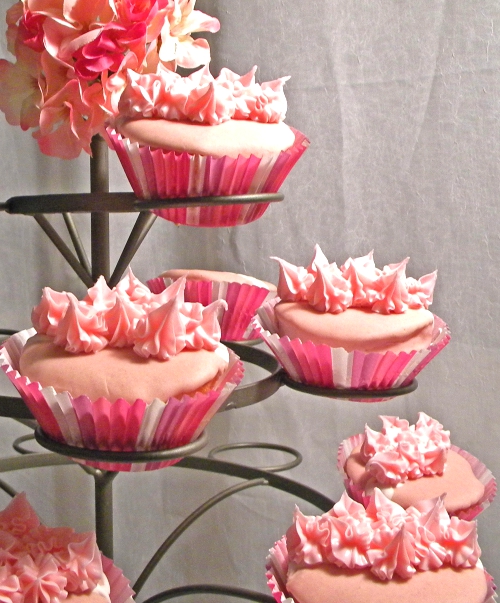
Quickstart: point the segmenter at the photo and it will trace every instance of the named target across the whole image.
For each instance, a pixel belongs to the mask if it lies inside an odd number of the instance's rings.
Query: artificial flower
[[[0,110],[4,112],[8,123],[21,126],[24,130],[34,129],[33,135],[44,154],[69,159],[77,157],[83,149],[90,154],[90,143],[93,136],[104,131],[105,121],[118,114],[119,100],[129,81],[129,73],[153,73],[164,70],[175,70],[177,66],[195,68],[211,61],[207,40],[191,37],[192,32],[219,31],[219,20],[194,9],[195,0],[23,0],[13,5],[7,12],[7,48],[15,56],[15,63],[0,59]]]

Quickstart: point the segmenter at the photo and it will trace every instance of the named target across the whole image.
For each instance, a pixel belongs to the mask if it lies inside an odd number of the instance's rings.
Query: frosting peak
[[[183,77],[172,71],[160,69],[155,73],[139,74],[131,70],[128,71],[128,84],[121,97],[119,105],[120,118],[158,118],[188,121],[211,125],[216,125],[231,119],[256,121],[266,123],[278,123],[285,118],[287,103],[282,89],[288,77],[261,84],[256,83],[255,78],[256,67],[242,77],[226,68],[214,79],[207,66],[187,76]]]
[[[380,314],[403,313],[408,309],[428,308],[432,300],[437,271],[417,279],[406,277],[406,267],[409,257],[397,264],[389,264],[381,270],[376,268],[373,258],[373,252],[361,257],[348,259],[339,269],[335,263],[330,264],[318,245],[316,245],[313,259],[307,268],[296,266],[276,257],[270,258],[279,261],[280,271],[278,287],[278,295],[282,301],[293,302],[304,301],[319,312],[340,313],[350,307],[357,308],[366,308]]]
[[[354,501],[345,493],[330,511],[320,516],[305,516],[296,508],[293,524],[286,533],[288,555],[293,567],[305,567],[320,563],[332,564],[341,568],[356,569],[368,569],[381,580],[389,580],[396,576],[407,580],[417,571],[435,570],[444,565],[455,567],[475,567],[481,552],[477,544],[476,522],[461,520],[456,517],[450,518],[444,507],[443,497],[420,502],[406,510],[386,498],[380,490],[376,489],[367,508]]]
[[[159,294],[154,294],[129,271],[125,278],[114,288],[110,289],[102,277],[89,290],[84,300],[78,301],[74,295],[55,292],[48,288],[44,289],[41,302],[32,312],[33,322],[38,333],[52,335],[54,343],[71,353],[94,353],[106,347],[132,347],[139,356],[166,360],[186,349],[203,349],[214,351],[220,344],[221,331],[217,316],[224,301],[215,302],[205,308],[200,303],[189,303],[184,301],[185,278],[179,279]]]
[[[380,416],[383,426],[381,432],[374,431],[366,425],[364,439],[360,452],[362,460],[366,463],[365,469],[375,478],[378,483],[393,486],[406,481],[428,475],[442,474],[445,467],[448,451],[450,447],[450,432],[444,430],[441,424],[421,411],[416,424],[410,426],[408,421],[389,416]]]

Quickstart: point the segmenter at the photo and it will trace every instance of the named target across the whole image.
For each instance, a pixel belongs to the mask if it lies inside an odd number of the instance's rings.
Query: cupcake
[[[350,258],[339,268],[335,263],[330,264],[317,244],[313,260],[307,268],[292,265],[278,258],[280,269],[277,297],[259,309],[255,325],[292,380],[323,388],[367,390],[385,390],[408,385],[432,358],[448,343],[450,336],[446,324],[427,309],[432,302],[436,272],[423,276],[419,280],[405,277],[408,258],[399,263],[386,266],[381,270],[375,267],[372,254],[354,259]]]
[[[449,431],[445,431],[440,423],[420,411],[416,425],[411,425],[405,420],[390,416],[381,416],[382,429],[379,433],[366,426],[364,434],[359,434],[344,441],[339,447],[338,467],[345,477],[346,489],[355,500],[367,505],[375,488],[379,488],[389,499],[406,509],[420,500],[443,496],[446,512],[464,519],[472,519],[489,505],[496,493],[496,483],[490,471],[473,456],[451,444]]]
[[[117,153],[135,194],[142,199],[156,199],[239,195],[277,192],[287,175],[308,146],[308,142],[304,135],[283,123],[286,111],[286,100],[283,92],[284,78],[258,85],[255,81],[255,68],[241,77],[225,68],[215,79],[206,67],[183,78],[173,71],[161,70],[155,74],[141,75],[128,71],[128,84],[120,98],[119,113],[107,130],[110,143]],[[262,216],[269,204],[264,202],[247,204],[198,206],[155,210],[155,214],[178,224],[197,226],[232,226],[251,222]]]
[[[159,277],[146,281],[153,293],[161,293],[166,287],[180,278],[186,278],[185,300],[191,302],[198,302],[206,306],[219,299],[225,300],[227,307],[221,305],[218,318],[221,325],[221,339],[225,341],[242,341],[256,339],[258,335],[250,323],[254,317],[257,309],[264,302],[276,296],[276,285],[245,275],[235,273],[204,270],[194,270],[174,269],[163,272]]]
[[[303,515],[296,509],[294,521],[283,539],[275,544],[267,561],[268,583],[277,602],[306,603],[419,603],[424,600],[428,603],[492,603],[494,599],[494,584],[482,566],[477,538],[476,523],[448,516],[441,498],[419,502],[406,510],[388,499],[376,488],[367,508],[349,498],[346,492],[330,512],[316,517]]]
[[[95,532],[77,533],[70,528],[51,528],[41,524],[35,512],[27,501],[25,494],[19,494],[13,500],[0,514],[0,528],[2,560],[0,567],[2,579],[2,602],[7,603],[41,603],[67,600],[73,603],[133,603],[133,591],[129,586],[129,582],[111,560],[103,556],[97,548]]]
[[[218,301],[205,308],[200,304],[186,303],[183,298],[184,280],[180,280],[156,296],[130,272],[115,288],[109,289],[102,276],[81,302],[73,294],[44,289],[41,302],[32,312],[34,328],[20,333],[8,339],[0,354],[2,366],[49,438],[72,446],[111,451],[131,451],[164,450],[182,446],[198,438],[204,428],[242,378],[242,364],[234,353],[220,343],[220,329],[217,319],[218,308],[225,301]],[[132,470],[131,464],[88,463],[112,470]],[[176,460],[133,467],[150,469],[171,464]]]

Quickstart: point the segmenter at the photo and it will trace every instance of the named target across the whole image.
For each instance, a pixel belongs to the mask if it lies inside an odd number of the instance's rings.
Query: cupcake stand
[[[92,144],[93,157],[91,161],[91,192],[84,194],[54,195],[14,197],[0,205],[0,209],[12,214],[32,215],[85,285],[89,288],[103,274],[111,288],[116,285],[156,219],[149,210],[162,208],[275,202],[284,199],[280,193],[229,197],[138,201],[133,193],[109,193],[107,145],[102,138],[95,137]],[[193,522],[216,504],[234,494],[256,486],[267,485],[307,501],[323,511],[329,510],[334,504],[328,497],[302,484],[279,475],[283,471],[291,469],[301,463],[302,455],[292,448],[275,444],[242,443],[218,447],[205,456],[195,456],[208,442],[205,432],[195,441],[179,448],[150,452],[114,452],[71,447],[49,439],[38,427],[21,398],[0,396],[0,416],[16,419],[34,428],[34,435],[20,437],[12,444],[18,455],[0,460],[0,472],[37,467],[70,464],[76,460],[112,463],[148,463],[183,458],[173,466],[228,475],[244,480],[213,496],[182,521],[155,552],[133,586],[137,594],[167,551]],[[244,407],[261,401],[271,396],[283,385],[311,394],[335,398],[364,399],[381,399],[409,393],[418,386],[415,380],[405,387],[385,391],[335,390],[309,386],[291,380],[270,354],[250,345],[228,343],[244,362],[257,365],[270,374],[256,382],[239,386],[231,395],[219,412]],[[119,472],[81,465],[82,469],[93,476],[95,487],[95,528],[99,547],[106,556],[113,558],[113,481]],[[212,593],[267,603],[275,603],[272,596],[235,587],[204,584],[195,584],[163,591],[148,599],[146,603],[155,603],[196,593]],[[282,465],[257,468],[216,459],[221,452],[242,448],[261,448],[289,453],[293,460]],[[138,216],[114,270],[110,272],[109,235],[110,213],[135,212]],[[91,233],[91,258],[89,262],[72,217],[74,212],[90,213]],[[70,249],[44,215],[61,213],[74,249]],[[36,453],[25,447],[24,442],[34,439],[51,453]],[[16,494],[8,484],[0,480],[0,488],[12,496]],[[2,330],[3,335],[12,334],[10,330]]]

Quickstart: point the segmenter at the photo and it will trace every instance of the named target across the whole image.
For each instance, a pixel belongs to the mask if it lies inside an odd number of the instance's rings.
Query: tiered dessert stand
[[[284,198],[280,193],[224,197],[138,201],[133,193],[109,193],[107,146],[102,138],[95,137],[92,144],[91,175],[91,192],[84,194],[54,195],[14,197],[0,205],[0,209],[12,214],[32,215],[85,285],[89,287],[103,274],[111,288],[117,284],[156,219],[149,210],[170,207],[279,202]],[[174,466],[229,475],[244,480],[213,496],[194,511],[169,535],[152,557],[132,587],[138,594],[158,563],[179,537],[194,521],[218,503],[236,493],[256,486],[267,485],[305,500],[326,512],[335,503],[326,496],[304,485],[278,474],[299,465],[303,456],[294,449],[276,444],[247,443],[231,444],[214,449],[206,456],[193,456],[207,444],[207,436],[204,432],[196,441],[180,448],[150,452],[115,452],[77,448],[50,440],[39,428],[22,400],[16,397],[0,396],[0,416],[16,419],[34,428],[34,433],[17,439],[12,446],[18,455],[0,460],[0,473],[27,468],[70,464],[76,459],[122,463],[140,463],[183,458]],[[229,343],[242,360],[265,369],[269,375],[255,382],[238,387],[219,412],[251,405],[269,397],[284,385],[306,393],[335,398],[363,399],[392,397],[409,393],[417,387],[416,381],[403,388],[372,392],[352,390],[334,390],[308,386],[291,380],[271,355],[255,347],[238,343]],[[80,465],[82,469],[93,476],[95,485],[95,526],[98,545],[106,556],[113,558],[113,481],[118,473]],[[213,593],[268,603],[274,603],[274,598],[269,595],[229,586],[197,584],[163,591],[149,598],[146,603],[155,603],[195,593]],[[291,455],[292,461],[281,465],[257,468],[216,459],[217,455],[227,450],[255,447],[281,451]],[[118,212],[138,212],[138,216],[114,270],[110,273],[109,234],[109,214]],[[87,257],[72,216],[74,212],[91,213],[91,262]],[[75,251],[70,249],[44,215],[61,213]],[[25,441],[34,439],[51,453],[35,453],[24,446]],[[12,496],[16,494],[8,484],[0,480],[0,488]],[[13,331],[2,330],[5,336]]]

